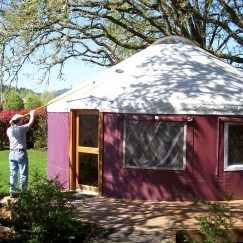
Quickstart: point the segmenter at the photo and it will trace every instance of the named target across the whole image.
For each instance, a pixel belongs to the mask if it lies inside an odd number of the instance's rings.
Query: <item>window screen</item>
[[[125,120],[124,147],[125,152],[124,165],[126,167],[143,168],[166,169],[184,169],[185,153],[185,131],[186,126],[184,122],[172,122],[150,121],[141,121],[130,120],[126,121]]]
[[[98,116],[96,115],[90,115],[82,114],[80,115],[79,116],[79,133],[80,131],[79,138],[79,146],[89,147],[93,147],[94,148],[98,147]]]

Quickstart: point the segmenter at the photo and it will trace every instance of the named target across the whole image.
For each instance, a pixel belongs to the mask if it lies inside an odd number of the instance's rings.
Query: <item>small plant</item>
[[[63,191],[63,186],[59,181],[57,177],[53,179],[49,180],[35,172],[35,179],[27,189],[19,194],[17,200],[9,201],[7,207],[12,213],[12,220],[17,231],[21,231],[22,233],[29,242],[53,242],[74,237],[75,239],[75,230],[80,229],[80,222],[77,222],[73,217],[74,206],[70,202],[71,197],[73,197],[72,192],[71,194]]]
[[[235,221],[233,218],[233,214],[227,211],[226,209],[229,203],[229,200],[228,202],[223,204],[218,202],[212,202],[204,201],[200,199],[195,199],[196,203],[202,205],[206,206],[208,208],[208,212],[204,214],[206,215],[196,217],[194,218],[198,221],[196,225],[200,226],[200,232],[204,235],[206,239],[205,240],[206,243],[227,242],[233,242],[233,223],[234,225]]]

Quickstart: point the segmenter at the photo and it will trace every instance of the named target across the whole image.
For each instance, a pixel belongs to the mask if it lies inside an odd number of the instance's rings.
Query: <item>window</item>
[[[129,168],[164,169],[179,170],[183,170],[185,166],[185,148],[186,126],[186,122],[142,121],[128,120],[125,121],[124,138],[124,151],[125,155],[124,158],[124,167]]]
[[[98,115],[94,115],[92,114],[90,115],[86,114],[83,114],[79,115],[79,146],[87,147],[91,147],[96,148],[98,147]]]
[[[241,170],[243,170],[243,124],[235,123],[225,123],[224,132],[224,161],[224,167],[226,171]]]

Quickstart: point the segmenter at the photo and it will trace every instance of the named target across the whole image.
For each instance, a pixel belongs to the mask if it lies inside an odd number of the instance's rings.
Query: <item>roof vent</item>
[[[152,45],[169,44],[185,44],[195,46],[197,46],[193,43],[194,42],[186,38],[178,36],[167,36],[165,37],[164,37],[155,41]]]

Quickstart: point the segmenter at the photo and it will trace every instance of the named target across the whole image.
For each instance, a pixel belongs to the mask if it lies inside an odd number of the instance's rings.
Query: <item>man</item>
[[[26,148],[26,133],[32,125],[34,121],[34,115],[35,111],[33,109],[30,113],[30,118],[28,124],[23,124],[23,116],[18,114],[13,116],[9,123],[12,125],[7,129],[7,135],[9,139],[10,147],[9,159],[10,167],[10,196],[11,198],[15,197],[16,193],[16,189],[18,178],[18,170],[20,173],[20,180],[19,187],[21,192],[27,187],[28,177],[28,158]]]

